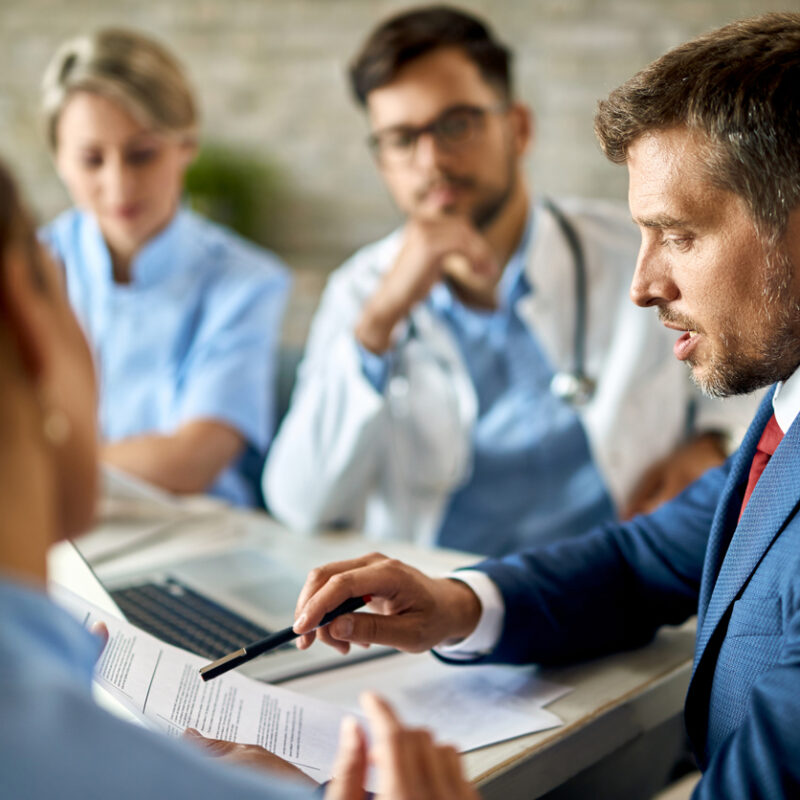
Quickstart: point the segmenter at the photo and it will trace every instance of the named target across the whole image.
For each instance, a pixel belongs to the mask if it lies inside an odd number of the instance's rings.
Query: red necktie
[[[757,445],[749,473],[748,481],[739,517],[740,519],[756,485],[770,458],[782,439],[784,434],[777,422],[774,413],[770,418]]]

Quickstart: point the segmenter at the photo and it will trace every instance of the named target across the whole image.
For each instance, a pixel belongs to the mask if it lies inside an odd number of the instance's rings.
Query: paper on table
[[[560,725],[562,719],[542,707],[571,691],[570,687],[561,686],[537,677],[534,668],[487,665],[448,665],[427,654],[423,655],[400,655],[374,662],[353,665],[336,671],[334,675],[323,673],[293,680],[284,685],[304,694],[339,704],[353,711],[358,709],[358,696],[363,691],[373,689],[391,701],[406,725],[430,727],[437,739],[452,743],[462,752]]]
[[[167,644],[100,609],[61,587],[51,586],[53,598],[87,626],[101,619],[109,629],[109,640],[96,667],[95,681],[123,705],[169,735],[180,736],[186,727],[194,727],[206,736],[262,746],[295,765],[316,780],[321,782],[330,779],[337,747],[339,727],[345,712],[329,703],[300,695],[287,689],[258,682],[233,671],[205,684],[197,673],[206,660],[179,648]]]

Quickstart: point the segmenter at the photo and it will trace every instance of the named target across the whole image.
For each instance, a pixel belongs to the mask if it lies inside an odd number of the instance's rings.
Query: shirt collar
[[[787,380],[778,383],[772,400],[773,408],[777,423],[783,432],[787,432],[800,412],[800,367]]]
[[[144,245],[134,258],[132,265],[132,282],[138,286],[152,285],[162,280],[168,274],[177,271],[190,260],[185,257],[185,250],[189,243],[185,234],[188,223],[188,212],[180,208],[167,226]]]
[[[133,259],[131,266],[131,284],[119,287],[124,289],[130,287],[143,288],[160,282],[166,275],[177,271],[191,260],[185,257],[185,252],[191,241],[191,236],[187,234],[190,213],[181,207],[177,212],[167,226],[147,242],[143,246]],[[89,257],[105,281],[113,283],[111,256],[96,219],[91,214],[84,214]]]

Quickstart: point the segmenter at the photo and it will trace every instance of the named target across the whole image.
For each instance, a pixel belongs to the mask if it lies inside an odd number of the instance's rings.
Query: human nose
[[[657,245],[643,241],[639,251],[635,270],[630,289],[631,300],[640,307],[659,306],[674,301],[679,296],[678,288],[673,279],[670,266],[663,254],[656,250]]]
[[[125,202],[131,197],[134,186],[134,177],[132,169],[121,159],[108,159],[102,174],[102,186],[107,201],[116,204],[121,204]]]
[[[417,166],[424,168],[436,167],[441,162],[442,158],[445,154],[445,148],[443,148],[433,130],[428,129],[420,132],[416,141],[414,155],[414,160]]]

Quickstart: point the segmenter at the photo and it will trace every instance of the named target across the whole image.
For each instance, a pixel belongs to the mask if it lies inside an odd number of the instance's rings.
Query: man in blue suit
[[[655,307],[665,325],[680,332],[674,355],[688,364],[697,383],[710,395],[740,394],[774,383],[737,453],[651,515],[594,529],[581,538],[487,562],[448,578],[434,579],[378,554],[321,568],[310,575],[299,601],[295,629],[304,634],[300,646],[310,646],[319,617],[347,597],[370,594],[375,598],[369,612],[344,616],[318,634],[328,643],[344,651],[353,643],[388,643],[414,652],[433,647],[445,658],[514,663],[561,663],[645,643],[662,624],[677,624],[698,612],[698,632],[693,675],[686,701],[686,724],[703,777],[695,791],[695,798],[800,798],[800,422],[800,137],[800,14],[772,14],[730,25],[668,52],[601,102],[595,128],[608,158],[629,167],[629,207],[642,232],[642,244],[630,295],[638,305]]]

